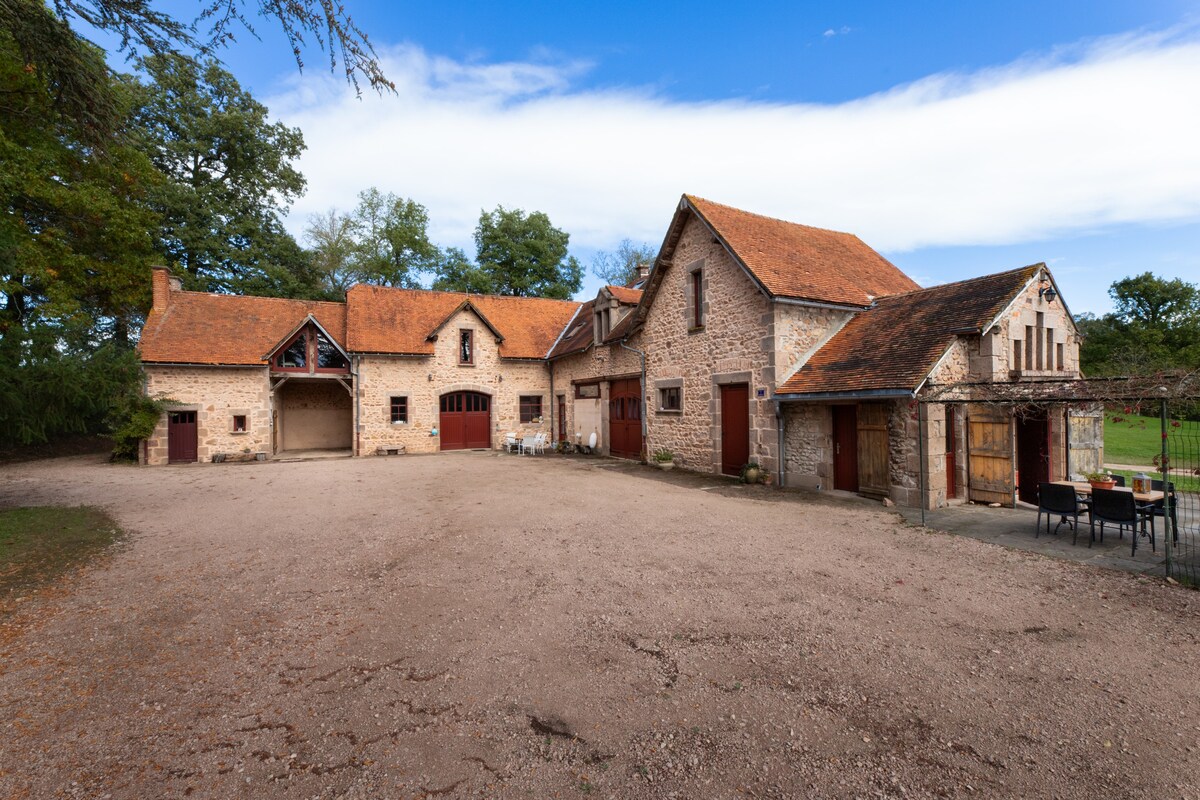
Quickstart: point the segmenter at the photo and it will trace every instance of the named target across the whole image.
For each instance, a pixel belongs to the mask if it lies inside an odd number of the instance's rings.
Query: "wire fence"
[[[1200,586],[1200,426],[1179,424],[1168,415],[1169,408],[1164,401],[1162,416],[1164,452],[1156,464],[1160,472],[1158,478],[1169,490],[1165,499],[1162,518],[1163,525],[1167,576],[1191,586]]]

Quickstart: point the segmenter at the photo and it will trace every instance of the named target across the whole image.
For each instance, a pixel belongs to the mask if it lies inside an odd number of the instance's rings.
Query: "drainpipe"
[[[641,428],[643,444],[643,454],[645,454],[648,444],[647,414],[646,401],[646,368],[645,355],[644,351],[635,349],[626,345],[624,340],[617,343],[623,348],[638,355],[640,359],[641,371],[640,377],[641,395],[643,406],[641,413]]]
[[[356,355],[353,358],[354,368],[352,372],[353,377],[354,399],[354,419],[355,437],[354,456],[357,457],[361,455],[360,410],[360,387],[359,382],[360,356]]]
[[[782,413],[782,402],[776,398],[774,402],[777,425],[778,445],[777,488],[783,488],[786,476],[785,437],[784,421]]]
[[[917,400],[918,428],[918,474],[919,502],[921,513],[921,526],[926,528],[925,489],[925,444],[924,437],[925,431],[924,404]]]
[[[550,413],[551,441],[557,451],[557,428],[555,424],[555,420],[556,398],[554,386],[554,362],[549,360],[548,365],[550,376],[549,384],[550,386],[550,394],[549,399]]]

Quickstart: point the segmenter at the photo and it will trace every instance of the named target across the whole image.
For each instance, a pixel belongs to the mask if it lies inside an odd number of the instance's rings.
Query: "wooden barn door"
[[[857,457],[859,473],[859,492],[866,495],[881,497],[889,495],[889,451],[888,421],[890,406],[879,403],[869,403],[859,405],[857,416]]]
[[[967,420],[968,436],[968,498],[975,502],[998,503],[1010,507],[1014,505],[1014,477],[1012,420],[1008,412],[988,409],[972,409]]]
[[[440,404],[440,449],[445,450],[470,449],[491,449],[490,398],[486,395],[474,392],[458,392],[441,396]]]
[[[168,463],[184,463],[197,461],[198,446],[197,411],[169,411],[168,416]]]

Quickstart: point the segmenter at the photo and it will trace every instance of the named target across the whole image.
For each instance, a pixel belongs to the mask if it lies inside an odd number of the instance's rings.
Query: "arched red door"
[[[474,392],[456,392],[443,395],[440,402],[440,450],[475,449],[491,449],[490,396]]]

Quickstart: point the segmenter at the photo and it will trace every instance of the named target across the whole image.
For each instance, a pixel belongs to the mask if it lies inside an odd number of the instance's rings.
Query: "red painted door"
[[[441,396],[439,429],[440,435],[440,449],[445,450],[468,449],[491,449],[490,398],[486,395],[473,392],[458,392]]]
[[[168,463],[184,463],[197,461],[197,427],[195,411],[169,411],[168,416]]]
[[[566,433],[567,429],[566,424],[566,403],[565,396],[560,395],[557,399],[557,419],[558,441],[566,441],[567,437]]]
[[[834,489],[856,492],[859,490],[857,447],[857,407],[850,405],[832,407],[833,417],[834,461]]]
[[[721,395],[722,473],[729,475],[740,475],[743,468],[749,460],[749,389],[747,384],[720,385]]]
[[[642,406],[639,379],[613,381],[610,388],[609,418],[610,422],[610,454],[616,457],[632,459],[640,459],[642,455],[642,431],[641,426]]]

